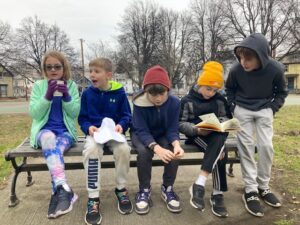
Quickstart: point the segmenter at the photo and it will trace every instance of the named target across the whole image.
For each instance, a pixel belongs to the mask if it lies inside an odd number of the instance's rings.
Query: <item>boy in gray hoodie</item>
[[[269,56],[270,52],[268,42],[262,34],[256,33],[247,37],[238,45],[234,48],[234,52],[239,62],[235,63],[230,70],[225,86],[229,104],[234,115],[240,122],[242,130],[237,134],[242,173],[245,186],[245,192],[243,196],[243,201],[248,212],[255,216],[261,217],[265,214],[259,201],[259,197],[266,203],[274,207],[280,207],[281,203],[277,198],[270,190],[269,185],[274,148],[272,143],[273,131],[273,116],[283,105],[286,97],[288,93],[286,87],[284,76],[284,69],[283,65]],[[257,146],[258,159],[256,164],[255,155],[255,146]]]

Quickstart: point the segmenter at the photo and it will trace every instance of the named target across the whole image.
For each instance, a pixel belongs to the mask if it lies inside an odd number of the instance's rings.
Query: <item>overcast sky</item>
[[[111,42],[117,34],[117,23],[120,22],[123,15],[131,0],[0,0],[0,7],[1,11],[0,16],[0,21],[9,23],[13,29],[17,28],[23,18],[36,15],[44,22],[48,24],[57,24],[61,29],[67,33],[71,40],[71,44],[78,50],[80,46],[79,39],[82,38],[88,43],[94,42],[100,39],[103,41]],[[176,10],[182,10],[188,7],[189,0],[155,0],[162,6]]]

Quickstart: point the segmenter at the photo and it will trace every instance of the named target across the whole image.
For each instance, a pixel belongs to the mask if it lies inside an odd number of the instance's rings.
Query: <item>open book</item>
[[[126,140],[125,136],[115,131],[115,124],[113,120],[109,118],[103,118],[101,126],[98,131],[94,133],[94,140],[98,143],[102,144],[106,143],[111,140],[113,140],[119,142],[125,142]]]
[[[221,123],[214,113],[209,113],[211,114],[206,114],[198,117],[203,121],[195,125],[196,126],[202,129],[215,131],[220,132],[224,132],[237,131],[241,129],[240,126],[238,119],[234,118],[231,119]]]

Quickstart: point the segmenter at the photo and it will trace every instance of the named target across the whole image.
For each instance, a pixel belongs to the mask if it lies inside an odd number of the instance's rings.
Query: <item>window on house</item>
[[[0,85],[0,97],[7,97],[7,85]]]

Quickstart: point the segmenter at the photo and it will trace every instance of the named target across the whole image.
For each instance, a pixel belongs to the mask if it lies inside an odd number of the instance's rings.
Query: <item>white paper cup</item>
[[[64,95],[60,92],[56,90],[53,95],[54,96],[61,96]],[[62,84],[64,84],[64,81],[62,80],[57,80],[57,85]]]

